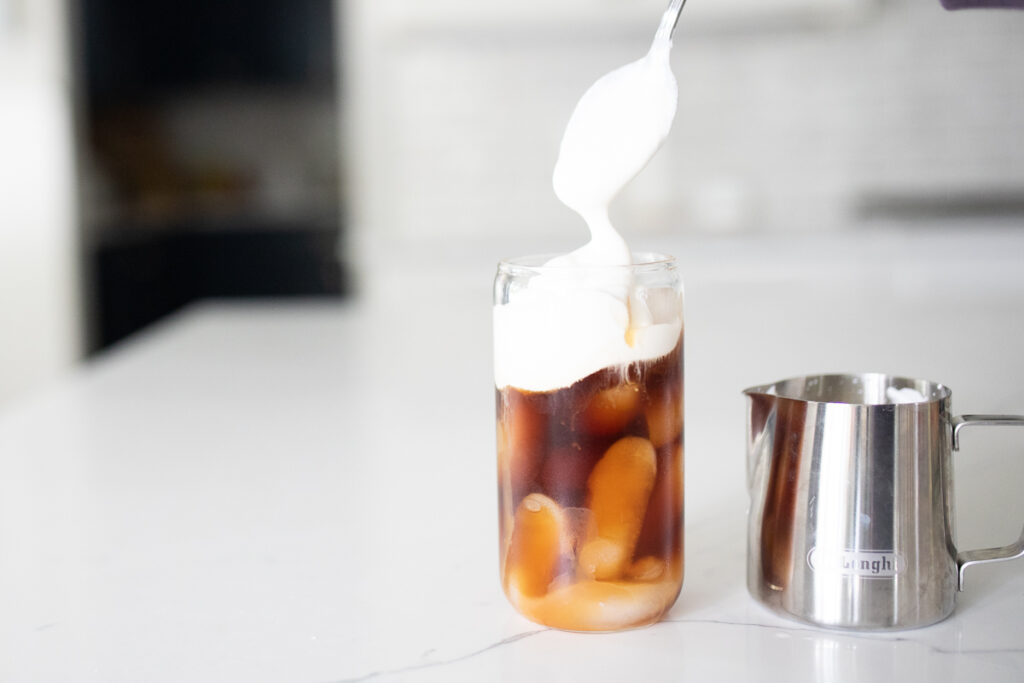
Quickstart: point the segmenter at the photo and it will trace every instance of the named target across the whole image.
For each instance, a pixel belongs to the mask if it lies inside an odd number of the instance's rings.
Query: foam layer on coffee
[[[495,360],[495,385],[500,388],[510,386],[529,391],[548,391],[565,387],[599,370],[662,357],[674,349],[682,331],[679,295],[669,288],[647,291],[643,300],[636,297],[624,298],[611,292],[587,288],[532,287],[517,294],[512,303],[494,308]]]

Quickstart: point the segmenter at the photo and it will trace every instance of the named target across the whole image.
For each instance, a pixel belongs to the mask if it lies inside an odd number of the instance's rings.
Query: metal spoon
[[[663,16],[655,37],[656,44],[660,40],[671,40],[686,0],[671,0],[668,8]]]

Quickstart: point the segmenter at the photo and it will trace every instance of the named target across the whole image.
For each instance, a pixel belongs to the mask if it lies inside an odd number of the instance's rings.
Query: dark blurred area
[[[188,0],[137,2],[130,0],[79,0],[75,9],[80,66],[83,252],[87,297],[87,344],[91,352],[105,347],[190,302],[215,297],[344,296],[346,279],[338,252],[343,212],[338,187],[337,51],[333,3],[322,0]]]

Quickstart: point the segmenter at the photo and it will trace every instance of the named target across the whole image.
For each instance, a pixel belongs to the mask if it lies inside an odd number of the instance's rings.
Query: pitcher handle
[[[958,590],[962,591],[964,587],[964,577],[966,568],[973,565],[1014,559],[1024,557],[1024,529],[1016,542],[1002,547],[963,551],[957,552],[958,582]],[[952,421],[952,450],[959,451],[959,431],[966,426],[1024,426],[1024,416],[1002,415],[965,415],[954,417]]]

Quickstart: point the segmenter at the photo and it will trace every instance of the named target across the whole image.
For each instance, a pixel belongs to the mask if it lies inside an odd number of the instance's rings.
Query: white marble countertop
[[[778,255],[775,268],[739,269],[751,277],[726,277],[712,264],[720,248],[692,249],[682,262],[696,273],[687,282],[686,579],[681,597],[663,624],[620,634],[582,635],[546,630],[519,617],[505,601],[498,583],[493,394],[490,359],[489,261],[482,280],[447,286],[441,308],[419,291],[372,306],[328,303],[206,304],[192,308],[104,355],[60,384],[0,414],[0,673],[1,681],[265,681],[420,680],[1024,681],[1024,562],[1007,562],[970,571],[953,617],[929,628],[883,635],[830,632],[783,620],[757,605],[746,593],[743,387],[808,372],[871,370],[931,378],[953,387],[955,412],[1024,413],[1024,268],[1002,248],[952,251],[949,268],[899,258],[915,250],[890,244],[883,259],[869,247]],[[959,540],[963,547],[1003,545],[1016,538],[1024,521],[1024,433],[988,430],[967,436],[956,464]]]

